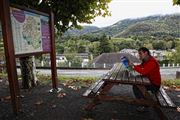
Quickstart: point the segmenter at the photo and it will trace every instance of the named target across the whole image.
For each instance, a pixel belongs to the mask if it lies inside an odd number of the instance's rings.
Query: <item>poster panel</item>
[[[49,16],[42,15],[37,13],[28,11],[13,7],[10,7],[11,21],[13,36],[13,40],[15,52],[15,55],[32,53],[41,52],[50,52],[50,29],[49,20]]]

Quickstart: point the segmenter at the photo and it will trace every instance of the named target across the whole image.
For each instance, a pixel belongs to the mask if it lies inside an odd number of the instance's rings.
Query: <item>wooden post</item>
[[[180,77],[180,71],[176,71],[176,79],[179,79]]]
[[[53,89],[57,90],[58,89],[57,86],[57,74],[56,63],[56,59],[55,44],[55,38],[54,23],[54,15],[52,11],[50,14],[50,25],[51,39],[51,50],[50,54],[51,60],[51,67],[52,81],[52,85]]]
[[[4,46],[5,51],[6,63],[8,75],[9,85],[10,89],[11,99],[12,104],[14,113],[17,114],[19,111],[21,107],[20,105],[19,92],[19,87],[17,77],[17,72],[16,67],[15,56],[13,42],[12,32],[11,25],[10,15],[9,0],[0,0],[0,19],[2,23],[2,31]]]

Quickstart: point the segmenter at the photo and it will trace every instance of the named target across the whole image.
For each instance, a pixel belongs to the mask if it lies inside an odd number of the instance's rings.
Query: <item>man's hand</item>
[[[134,63],[132,61],[128,60],[129,67],[130,65],[133,69],[134,66]]]

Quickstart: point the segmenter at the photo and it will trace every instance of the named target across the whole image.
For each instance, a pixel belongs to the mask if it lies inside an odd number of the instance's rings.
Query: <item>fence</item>
[[[101,64],[97,63],[79,63],[75,64],[70,62],[65,62],[63,63],[58,63],[56,64],[58,68],[59,67],[65,67],[72,68],[70,67],[77,68],[111,68],[115,65],[113,64],[109,64],[105,63]],[[180,66],[180,64],[178,63],[174,64],[176,63],[170,63],[166,64],[163,64],[159,67],[164,68],[177,68],[175,67],[179,68]],[[50,61],[49,63],[47,62],[40,61],[42,62],[38,63],[36,61],[36,66],[43,67],[49,67],[50,65]]]

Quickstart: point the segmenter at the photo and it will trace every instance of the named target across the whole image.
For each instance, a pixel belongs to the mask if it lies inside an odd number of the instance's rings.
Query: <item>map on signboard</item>
[[[11,20],[13,36],[14,47],[15,49],[15,54],[22,54],[39,52],[48,51],[50,50],[50,39],[49,24],[49,19],[48,17],[37,14],[31,12],[25,11],[16,8],[12,8],[12,6],[10,10],[11,16]],[[43,48],[43,45],[47,45],[45,46]]]

